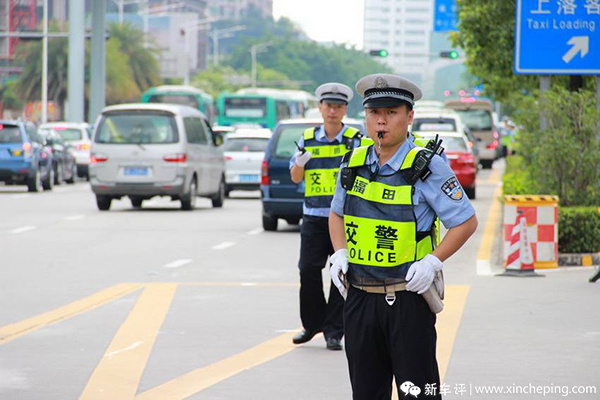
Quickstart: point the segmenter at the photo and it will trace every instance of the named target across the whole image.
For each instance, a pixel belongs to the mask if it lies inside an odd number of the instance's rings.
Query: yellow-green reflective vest
[[[342,143],[336,140],[332,142],[320,142],[315,139],[315,133],[318,128],[309,128],[303,132],[304,148],[312,154],[311,158],[305,166],[304,178],[305,182],[305,205],[309,208],[329,208],[334,194],[337,176],[343,156],[354,147],[354,139],[360,136],[360,132],[356,129],[348,126],[342,135]]]
[[[406,274],[410,265],[433,251],[438,241],[434,226],[424,232],[417,231],[417,224],[413,202],[414,187],[405,181],[400,171],[411,167],[417,154],[425,149],[420,147],[412,148],[403,161],[399,172],[384,176],[380,174],[372,177],[370,167],[365,164],[371,146],[355,148],[349,159],[348,166],[356,171],[356,178],[352,187],[347,193],[344,205],[344,226],[349,258],[349,279],[351,283],[365,285],[394,284],[404,282]]]

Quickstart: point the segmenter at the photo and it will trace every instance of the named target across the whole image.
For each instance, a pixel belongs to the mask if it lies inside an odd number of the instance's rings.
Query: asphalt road
[[[20,400],[41,399],[349,399],[351,394],[344,353],[328,351],[321,336],[302,346],[291,345],[291,337],[301,326],[298,313],[298,279],[299,227],[284,224],[277,233],[261,230],[259,193],[235,192],[222,209],[213,209],[208,200],[200,200],[194,212],[179,211],[179,203],[161,199],[146,202],[142,210],[134,210],[127,199],[114,202],[110,212],[99,212],[87,183],[59,186],[52,192],[30,194],[20,187],[0,185],[0,399]],[[600,312],[600,286],[586,283],[591,269],[552,270],[539,279],[492,277],[498,266],[498,206],[493,200],[498,194],[501,162],[494,171],[483,170],[478,177],[478,198],[473,202],[481,224],[478,231],[460,252],[445,264],[447,291],[446,308],[438,320],[438,358],[442,375],[451,392],[446,398],[566,398],[562,394],[536,395],[455,393],[457,387],[528,385],[596,385],[597,394],[568,395],[577,399],[600,399]]]

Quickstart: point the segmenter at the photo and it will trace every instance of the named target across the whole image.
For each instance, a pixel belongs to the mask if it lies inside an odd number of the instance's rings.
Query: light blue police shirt
[[[336,136],[333,140],[329,140],[325,132],[324,125],[322,125],[315,133],[315,140],[325,143],[331,143],[336,140],[340,143],[342,143],[343,133],[346,131],[347,127],[345,124],[342,129]],[[329,217],[330,208],[308,208],[304,202],[303,207],[303,214],[308,215],[320,217]],[[295,164],[295,156],[292,156],[289,165],[290,171]],[[297,143],[300,147],[304,147],[304,140],[302,135]],[[360,146],[360,139],[356,138],[354,140],[354,147]],[[300,185],[304,185],[303,181]]]
[[[429,166],[431,174],[425,181],[419,180],[414,185],[413,203],[417,220],[417,230],[422,231],[430,230],[436,214],[448,230],[465,222],[474,215],[475,211],[464,191],[460,199],[453,199],[451,195],[457,193],[450,190],[448,183],[454,183],[453,179],[457,181],[454,173],[448,164],[437,154],[432,160]],[[405,157],[412,148],[417,147],[412,141],[406,140],[384,166],[380,167],[379,174],[388,175],[398,171]],[[335,192],[331,207],[332,211],[340,216],[344,216],[343,209],[346,194],[346,190],[341,186],[339,173]],[[373,173],[380,160],[372,146],[367,156],[367,164],[371,165]],[[342,164],[343,168],[348,164]]]

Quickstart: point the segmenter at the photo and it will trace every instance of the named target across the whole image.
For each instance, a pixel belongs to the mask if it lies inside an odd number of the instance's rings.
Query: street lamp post
[[[48,119],[48,51],[48,0],[44,0],[43,5],[43,36],[42,41],[43,47],[42,70],[42,100],[41,98],[42,106],[42,123],[46,123]]]
[[[256,87],[257,77],[257,62],[256,58],[259,51],[259,50],[263,50],[267,47],[273,43],[271,42],[267,42],[265,43],[257,44],[251,46],[251,51],[250,49],[252,59],[252,63],[251,80],[252,87]]]
[[[208,35],[212,37],[213,43],[213,62],[215,66],[219,66],[219,39],[227,38],[232,36],[233,32],[242,30],[247,27],[240,25],[236,26],[222,29],[215,29],[211,31]]]

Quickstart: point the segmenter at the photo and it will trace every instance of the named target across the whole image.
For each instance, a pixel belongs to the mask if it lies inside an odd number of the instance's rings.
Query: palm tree
[[[121,45],[120,50],[129,57],[129,65],[133,74],[133,78],[139,89],[142,93],[150,87],[155,86],[160,82],[158,61],[157,63],[158,50],[157,49],[144,46],[144,32],[136,28],[131,23],[118,24],[114,23],[109,26],[109,37],[118,39]]]

